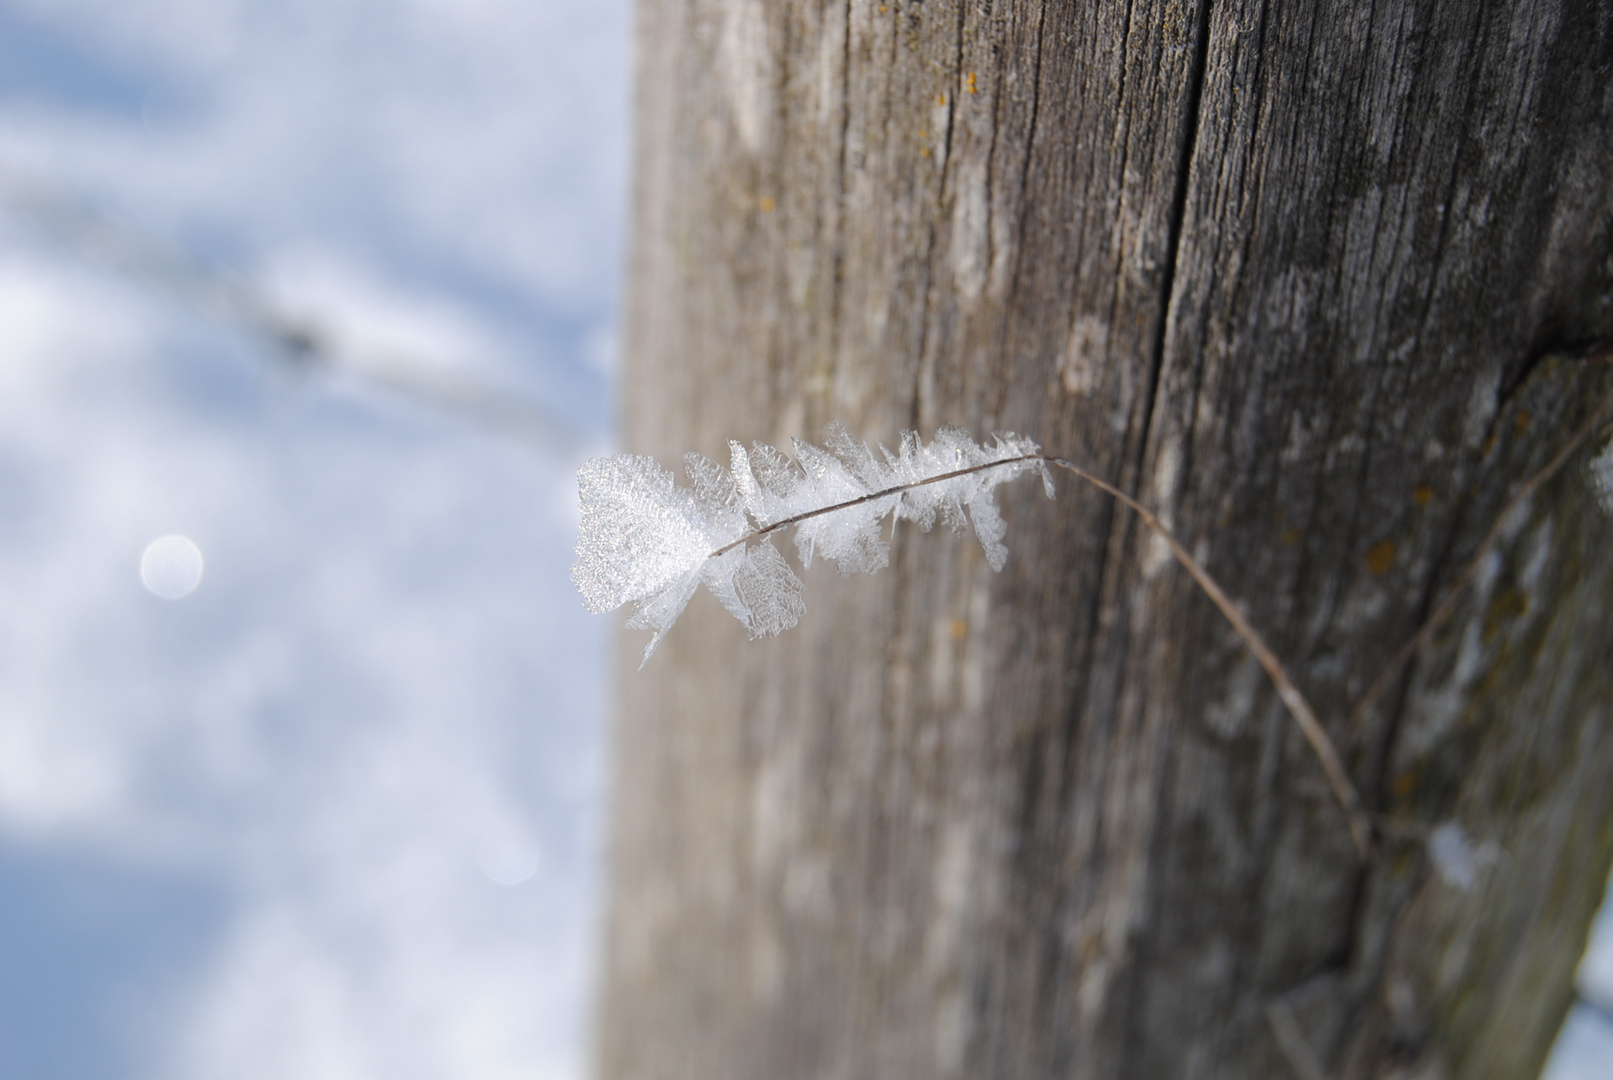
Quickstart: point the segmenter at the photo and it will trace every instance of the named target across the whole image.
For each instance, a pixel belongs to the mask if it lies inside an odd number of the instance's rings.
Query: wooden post
[[[1613,530],[1579,454],[1515,514],[1450,623],[1353,731],[1345,716],[1459,572],[1510,496],[1613,390],[1613,376],[1581,344],[1613,333],[1613,8],[1605,2],[1113,2],[639,0],[635,198],[622,382],[626,447],[672,464],[688,449],[725,461],[727,438],[785,443],[838,418],[863,437],[890,441],[901,427],[1016,430],[1113,481],[1156,509],[1242,604],[1318,707],[1363,796],[1388,823],[1375,860],[1362,866],[1318,765],[1252,657],[1167,554],[1108,498],[1066,483],[1054,503],[1027,480],[1004,495],[1010,563],[993,574],[969,538],[897,530],[890,570],[849,580],[815,566],[801,627],[755,644],[709,597],[698,597],[643,673],[633,674],[643,635],[624,644],[599,1066],[606,1080],[1002,1077],[1534,1077],[1554,1036],[1613,853]],[[1434,867],[1427,832],[1441,824],[1445,863]]]

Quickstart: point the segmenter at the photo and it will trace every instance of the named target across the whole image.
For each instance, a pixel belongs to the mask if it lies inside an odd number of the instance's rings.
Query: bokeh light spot
[[[537,871],[542,857],[533,845],[507,842],[498,844],[490,844],[484,847],[478,860],[478,866],[485,877],[496,884],[507,886],[517,885],[533,877]]]
[[[197,545],[187,537],[175,534],[162,537],[147,544],[140,562],[141,579],[149,591],[162,598],[173,600],[187,596],[198,587],[203,573],[203,556]]]

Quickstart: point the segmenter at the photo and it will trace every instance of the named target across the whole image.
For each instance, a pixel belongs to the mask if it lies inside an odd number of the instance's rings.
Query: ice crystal
[[[902,432],[896,453],[880,445],[877,453],[837,423],[826,428],[823,448],[795,439],[792,458],[765,444],[730,443],[731,463],[727,470],[698,454],[686,454],[683,466],[691,486],[683,487],[651,457],[625,455],[592,459],[578,471],[582,527],[572,577],[591,612],[606,612],[629,602],[636,606],[627,626],[655,631],[644,655],[646,661],[702,584],[756,637],[774,635],[797,624],[804,611],[801,581],[770,541],[772,530],[794,525],[797,553],[804,567],[820,556],[834,562],[841,573],[875,572],[889,563],[889,544],[881,533],[881,521],[907,519],[927,531],[939,519],[957,530],[971,523],[993,569],[1001,569],[1007,554],[993,489],[1025,471],[1038,471],[1051,498],[1053,485],[1035,442],[1012,434],[997,435],[992,445],[981,446],[962,430],[943,428],[928,445],[912,432]]]

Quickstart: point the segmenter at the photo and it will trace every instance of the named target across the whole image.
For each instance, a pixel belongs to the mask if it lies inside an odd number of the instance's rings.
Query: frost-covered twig
[[[1058,466],[1119,500],[1155,531],[1256,656],[1315,753],[1349,822],[1351,837],[1363,859],[1370,853],[1372,825],[1328,735],[1284,666],[1220,586],[1153,513],[1117,487],[1015,434],[1001,434],[986,448],[958,429],[942,429],[929,444],[904,431],[895,454],[881,445],[879,456],[837,423],[826,429],[827,450],[796,439],[793,461],[769,446],[730,443],[731,466],[726,470],[696,453],[683,459],[693,487],[683,488],[652,458],[630,455],[594,459],[578,470],[582,525],[572,577],[590,610],[603,613],[629,602],[636,606],[627,626],[656,631],[644,653],[645,662],[702,584],[758,638],[795,626],[804,612],[801,582],[773,546],[770,534],[791,526],[803,566],[820,554],[834,561],[842,573],[877,571],[888,563],[889,546],[879,533],[886,516],[909,519],[927,532],[938,517],[957,529],[970,522],[993,569],[1000,569],[1007,555],[993,489],[1027,470],[1041,474],[1049,498],[1055,494],[1047,466]]]
[[[887,565],[889,548],[878,527],[884,517],[906,518],[928,531],[938,517],[956,529],[970,521],[993,568],[1000,568],[1008,554],[1001,541],[1005,529],[991,494],[996,485],[1027,470],[1042,472],[1050,497],[1053,489],[1037,446],[1011,433],[982,448],[965,432],[943,428],[929,445],[905,432],[895,454],[881,446],[879,456],[836,423],[826,430],[827,449],[796,440],[794,461],[768,445],[730,442],[731,464],[728,470],[695,453],[683,459],[692,487],[683,488],[652,458],[627,454],[591,460],[578,471],[582,525],[572,577],[590,610],[603,613],[629,602],[636,606],[628,626],[656,631],[644,654],[646,662],[699,586],[704,585],[758,638],[795,626],[804,611],[801,582],[772,545],[771,533],[794,525],[797,550],[804,567],[818,554],[835,562],[842,573],[877,571]]]

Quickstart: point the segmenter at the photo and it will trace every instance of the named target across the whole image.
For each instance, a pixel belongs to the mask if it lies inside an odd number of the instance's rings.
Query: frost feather
[[[927,445],[913,432],[902,431],[895,454],[881,445],[878,454],[837,422],[825,429],[823,448],[796,439],[793,459],[764,444],[730,443],[731,466],[726,470],[698,454],[685,455],[684,465],[691,487],[678,487],[672,474],[647,456],[621,455],[590,460],[578,471],[582,525],[572,577],[590,611],[605,612],[629,602],[636,606],[627,626],[656,631],[644,654],[646,661],[702,584],[756,637],[771,636],[796,625],[805,610],[801,582],[765,534],[793,523],[798,556],[805,567],[818,555],[833,561],[842,574],[875,572],[889,563],[889,545],[879,527],[885,518],[906,519],[928,532],[938,518],[957,530],[970,523],[994,570],[1006,560],[1005,526],[995,504],[994,487],[1027,471],[1039,471],[1050,498],[1054,488],[1035,442],[1012,434],[997,435],[991,446],[981,446],[960,429],[942,428]]]

